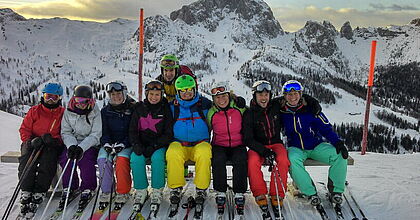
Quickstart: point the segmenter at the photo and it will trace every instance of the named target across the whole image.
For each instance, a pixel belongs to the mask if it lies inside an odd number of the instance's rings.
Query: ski
[[[147,200],[147,197],[145,201],[143,204],[138,203],[140,204],[135,204],[133,205],[133,209],[130,215],[129,220],[140,220],[144,219],[144,218],[141,212],[142,209]],[[139,206],[135,208],[134,207],[134,206]]]
[[[363,211],[359,205],[356,200],[353,196],[353,194],[352,194],[350,189],[348,185],[349,184],[347,180],[345,184],[348,194],[350,195],[350,197],[356,206],[356,207],[362,216],[362,220],[368,220],[368,219],[365,215]]]
[[[275,219],[276,220],[284,220],[284,218],[283,211],[278,209],[278,207],[276,206],[272,206],[273,211]],[[282,210],[282,207],[281,208]]]
[[[352,220],[359,220],[359,217],[358,219],[355,212],[350,204],[349,200],[348,200],[346,195],[344,193],[343,196],[351,212],[353,216]]]
[[[320,205],[315,206],[315,208],[320,215],[323,220],[325,220],[329,219],[329,218],[322,204],[318,204]]]
[[[156,218],[156,216],[159,210],[160,204],[154,203],[152,203],[151,206],[150,211],[147,218],[149,220]]]
[[[296,198],[302,198],[306,197],[300,192],[300,190],[296,188],[294,184],[290,183],[288,183],[288,190],[291,195]],[[322,204],[322,203],[316,206],[314,206],[310,205],[317,211],[320,216],[322,220],[328,220],[329,218],[329,217]]]
[[[51,220],[55,220],[59,218],[63,214],[64,206],[64,202],[60,200],[59,205],[55,211],[48,219]],[[77,190],[77,191],[70,194],[68,201],[67,207],[69,207],[72,202],[76,200],[76,199],[81,193],[81,191]]]
[[[106,219],[111,220],[115,220],[117,219],[119,214],[120,214],[122,207],[126,204],[124,203],[114,203],[114,206],[113,211],[112,209],[110,216]]]
[[[272,217],[269,211],[268,206],[269,205],[261,205],[263,206],[259,206],[261,210],[262,219],[265,220],[272,220]]]
[[[82,202],[83,201],[79,201],[79,204],[77,209],[72,218],[72,220],[76,220],[81,218],[84,213],[85,208],[86,208],[94,196],[96,194],[92,194],[87,200]]]
[[[189,214],[192,209],[196,206],[195,200],[193,196],[189,196],[191,197],[188,197],[187,202],[182,205],[182,208],[185,209],[186,209],[186,211],[185,215],[183,219],[185,220],[188,219]]]
[[[102,203],[100,202],[98,207],[94,213],[93,212],[92,218],[89,219],[92,220],[97,220],[101,219],[101,218],[108,209],[109,208],[109,204],[111,203],[107,202]],[[113,202],[113,198],[112,201],[110,202]]]
[[[188,182],[186,186],[183,189],[179,197],[178,201],[170,201],[169,213],[168,214],[168,219],[175,219],[175,217],[178,213],[178,211],[180,204],[182,198],[189,186],[192,181],[186,181]]]
[[[233,190],[228,184],[228,189],[226,193],[227,205],[228,212],[228,216],[229,220],[234,220],[235,216],[235,210],[234,195]]]
[[[323,182],[317,182],[322,185],[323,185],[325,190],[327,191],[326,193],[326,197],[329,202],[331,205],[337,217],[337,219],[344,219],[342,210],[341,205],[342,204],[334,203],[331,198],[331,192],[330,194],[327,185]]]

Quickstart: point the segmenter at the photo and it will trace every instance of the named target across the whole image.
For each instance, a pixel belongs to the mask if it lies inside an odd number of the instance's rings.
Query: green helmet
[[[160,64],[161,68],[166,69],[174,69],[179,68],[179,60],[175,55],[171,54],[165,54],[161,59]]]
[[[187,89],[191,88],[192,89],[196,88],[196,84],[195,80],[192,76],[188,75],[183,75],[179,77],[178,77],[175,82],[175,86],[176,90],[180,90]]]

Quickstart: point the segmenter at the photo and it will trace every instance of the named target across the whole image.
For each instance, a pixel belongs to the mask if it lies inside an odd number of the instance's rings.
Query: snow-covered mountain
[[[390,122],[381,121],[376,115],[381,109],[410,124],[406,129],[402,126],[396,127],[393,136],[410,135],[418,150],[420,96],[418,92],[420,72],[420,31],[419,18],[406,25],[386,27],[353,28],[348,21],[339,30],[327,21],[308,21],[302,29],[293,33],[285,32],[267,4],[262,0],[200,0],[171,13],[169,17],[161,15],[145,18],[145,29],[144,82],[160,74],[158,61],[163,54],[176,53],[183,63],[191,67],[199,77],[201,90],[206,93],[211,85],[221,80],[230,81],[233,90],[247,99],[251,98],[249,85],[256,79],[267,78],[274,84],[277,91],[285,80],[294,78],[303,81],[307,92],[318,98],[324,105],[324,109],[332,122],[361,124],[363,120],[364,104],[363,99],[366,93],[363,87],[366,83],[369,66],[370,44],[373,39],[378,41],[376,65],[384,69],[376,75],[377,91],[381,91],[381,97],[375,97],[371,122],[391,128]],[[73,86],[81,83],[94,85],[97,97],[101,105],[105,94],[102,85],[112,79],[121,79],[127,83],[132,95],[137,94],[138,50],[138,21],[118,19],[105,23],[74,21],[60,18],[48,19],[26,19],[9,9],[0,9],[0,108],[22,115],[30,104],[36,103],[40,90],[47,81],[60,81],[66,88],[65,102],[72,91]],[[382,79],[390,79],[388,68],[405,66],[404,72],[387,81]],[[409,117],[398,112],[416,116]]]

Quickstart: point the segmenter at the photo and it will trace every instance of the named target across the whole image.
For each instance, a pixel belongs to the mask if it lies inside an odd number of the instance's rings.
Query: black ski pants
[[[213,184],[213,188],[217,191],[226,192],[227,188],[227,179],[226,162],[230,160],[233,164],[233,191],[236,193],[245,193],[248,187],[247,178],[247,151],[246,147],[242,146],[236,147],[226,147],[212,145],[212,166]]]
[[[37,159],[33,165],[29,170],[27,176],[22,180],[21,189],[23,191],[27,191],[35,193],[40,193],[47,192],[56,173],[58,161],[58,157],[62,150],[64,146],[61,145],[57,146],[52,146],[50,147],[46,146],[42,147],[41,152]],[[22,143],[21,150],[22,155],[19,158],[18,175],[20,179],[23,174],[24,169],[34,149],[23,149],[27,147]]]

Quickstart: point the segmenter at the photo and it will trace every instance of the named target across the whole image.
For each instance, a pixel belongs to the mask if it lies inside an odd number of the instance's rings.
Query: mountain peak
[[[272,38],[276,37],[278,35],[283,33],[281,26],[275,18],[269,6],[262,0],[201,0],[185,6],[180,9],[172,12],[170,15],[171,20],[181,20],[190,25],[201,24],[205,26],[209,31],[214,32],[218,27],[220,22],[226,18],[229,18],[230,14],[236,15],[239,19],[247,21],[253,21],[255,27],[259,33],[265,34]]]
[[[0,11],[0,23],[4,22],[5,21],[26,21],[26,19],[22,16],[13,11],[12,9],[8,8],[1,8]]]
[[[413,20],[409,23],[415,26],[419,26],[420,28],[420,18],[417,18]]]
[[[345,38],[349,40],[353,39],[353,31],[349,21],[346,21],[343,25],[340,30],[340,36]]]

